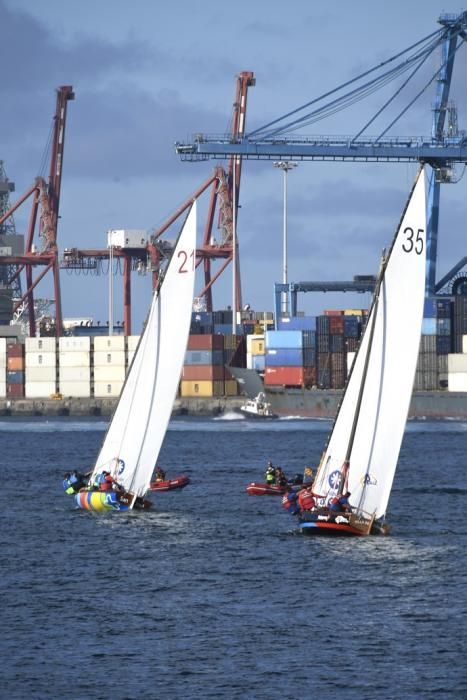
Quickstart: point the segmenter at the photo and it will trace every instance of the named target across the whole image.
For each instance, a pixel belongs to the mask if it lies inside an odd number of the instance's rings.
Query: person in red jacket
[[[301,512],[312,510],[316,506],[316,502],[310,487],[306,488],[302,488],[298,494],[298,504],[300,508]]]
[[[297,493],[293,491],[290,486],[287,486],[284,494],[282,498],[282,507],[287,510],[290,514],[294,515],[299,513],[300,509],[297,500]]]

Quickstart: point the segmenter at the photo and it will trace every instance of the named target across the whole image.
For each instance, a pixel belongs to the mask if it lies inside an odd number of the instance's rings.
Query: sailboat
[[[351,535],[386,534],[389,530],[385,518],[408,414],[419,350],[425,290],[426,232],[425,175],[423,165],[419,171],[388,254],[383,257],[365,330],[348,379],[347,385],[312,487],[318,507],[299,515],[301,532],[310,535]],[[348,505],[342,513],[337,502],[347,495]]]
[[[194,291],[196,252],[196,201],[194,201],[186,218],[160,282],[154,293],[149,313],[117,405],[92,472],[90,484],[105,470],[121,488],[120,492],[114,491],[102,492],[94,490],[83,490],[75,495],[76,504],[81,508],[98,511],[107,510],[127,510],[140,507],[149,507],[150,501],[145,498],[164,438],[170,418],[183,364],[189,332]]]

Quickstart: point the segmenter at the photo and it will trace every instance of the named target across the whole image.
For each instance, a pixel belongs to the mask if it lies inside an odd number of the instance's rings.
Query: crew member
[[[281,467],[276,467],[275,472],[275,483],[280,486],[285,486],[287,483],[287,479]]]
[[[270,485],[274,485],[276,480],[275,470],[273,466],[271,461],[269,461],[267,465],[267,467],[265,475],[266,483]]]
[[[293,491],[290,486],[287,486],[286,491],[282,498],[282,507],[288,511],[292,516],[300,512],[300,508],[297,499],[297,493]]]
[[[75,470],[70,473],[66,473],[64,476],[63,485],[66,493],[70,495],[74,494],[79,492],[81,488],[84,488],[86,484],[86,480],[84,476]]]
[[[301,511],[303,512],[308,510],[312,510],[316,505],[315,499],[313,495],[310,487],[306,488],[306,487],[300,490],[298,494],[298,503]]]
[[[334,513],[346,512],[350,512],[352,509],[349,500],[351,493],[348,491],[338,496],[336,496],[331,499],[329,503],[329,510]]]
[[[159,466],[157,466],[155,472],[155,478],[156,482],[165,481],[166,475],[164,470]]]

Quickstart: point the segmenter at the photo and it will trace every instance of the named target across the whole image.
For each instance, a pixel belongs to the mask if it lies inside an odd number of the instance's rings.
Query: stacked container
[[[6,397],[6,368],[7,364],[6,343],[6,338],[0,338],[0,397]]]
[[[467,333],[467,296],[455,296],[453,303],[453,342],[454,346],[453,349],[454,353],[462,353],[463,336]]]
[[[94,396],[99,398],[108,397],[119,397],[126,376],[125,337],[120,335],[112,335],[110,336],[96,336],[94,339]]]
[[[224,365],[224,396],[238,396],[238,384],[235,378],[231,374],[228,369],[228,367],[234,359],[236,355],[240,345],[243,341],[243,337],[235,334],[228,333],[223,335],[224,357],[223,361]],[[242,366],[244,366],[245,356],[244,358],[245,348],[241,348],[242,354]]]
[[[265,338],[264,334],[249,334],[246,338],[246,349],[247,353],[246,358],[246,366],[250,369],[254,369],[259,372],[264,372],[265,368]]]
[[[57,392],[57,339],[54,337],[34,337],[25,339],[25,394],[27,398],[48,398]]]
[[[139,342],[140,336],[138,335],[127,336],[127,358],[126,356],[127,370],[131,365],[136,349]]]
[[[414,384],[414,390],[437,390],[447,379],[447,357],[451,350],[451,299],[439,299],[432,297],[425,299],[419,354]]]
[[[189,337],[180,387],[180,393],[182,397],[211,397],[224,395],[224,381],[225,377],[224,366],[224,336],[220,334],[193,334]]]
[[[88,336],[59,337],[59,351],[58,355],[59,375],[59,391],[63,396],[80,397],[91,397],[91,338]]]
[[[265,369],[264,380],[265,385],[304,386],[303,347],[303,334],[301,330],[279,330],[275,331],[266,331],[266,338]]]
[[[6,345],[6,396],[13,398],[20,398],[24,397],[25,387],[25,360],[24,345],[20,343],[11,343]]]

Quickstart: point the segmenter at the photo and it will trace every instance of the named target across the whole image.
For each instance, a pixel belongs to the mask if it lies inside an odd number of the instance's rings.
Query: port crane
[[[242,136],[234,134],[211,135],[198,133],[190,143],[176,142],[175,149],[182,161],[200,161],[236,157],[241,160],[340,161],[369,162],[426,162],[432,167],[428,193],[426,294],[438,294],[457,271],[457,266],[436,284],[436,269],[440,190],[440,184],[455,182],[455,164],[467,164],[467,135],[458,129],[456,107],[448,101],[455,56],[467,38],[467,11],[457,15],[444,14],[439,17],[441,28],[380,64],[306,104]],[[294,133],[299,130],[349,106],[404,74],[408,75],[396,92],[361,129],[357,135],[346,137],[303,137]],[[395,100],[435,50],[441,50],[441,65],[408,104],[376,138],[370,138],[363,135],[367,130]],[[428,137],[390,137],[386,135],[395,124],[433,83],[437,83],[433,111],[432,134]]]

